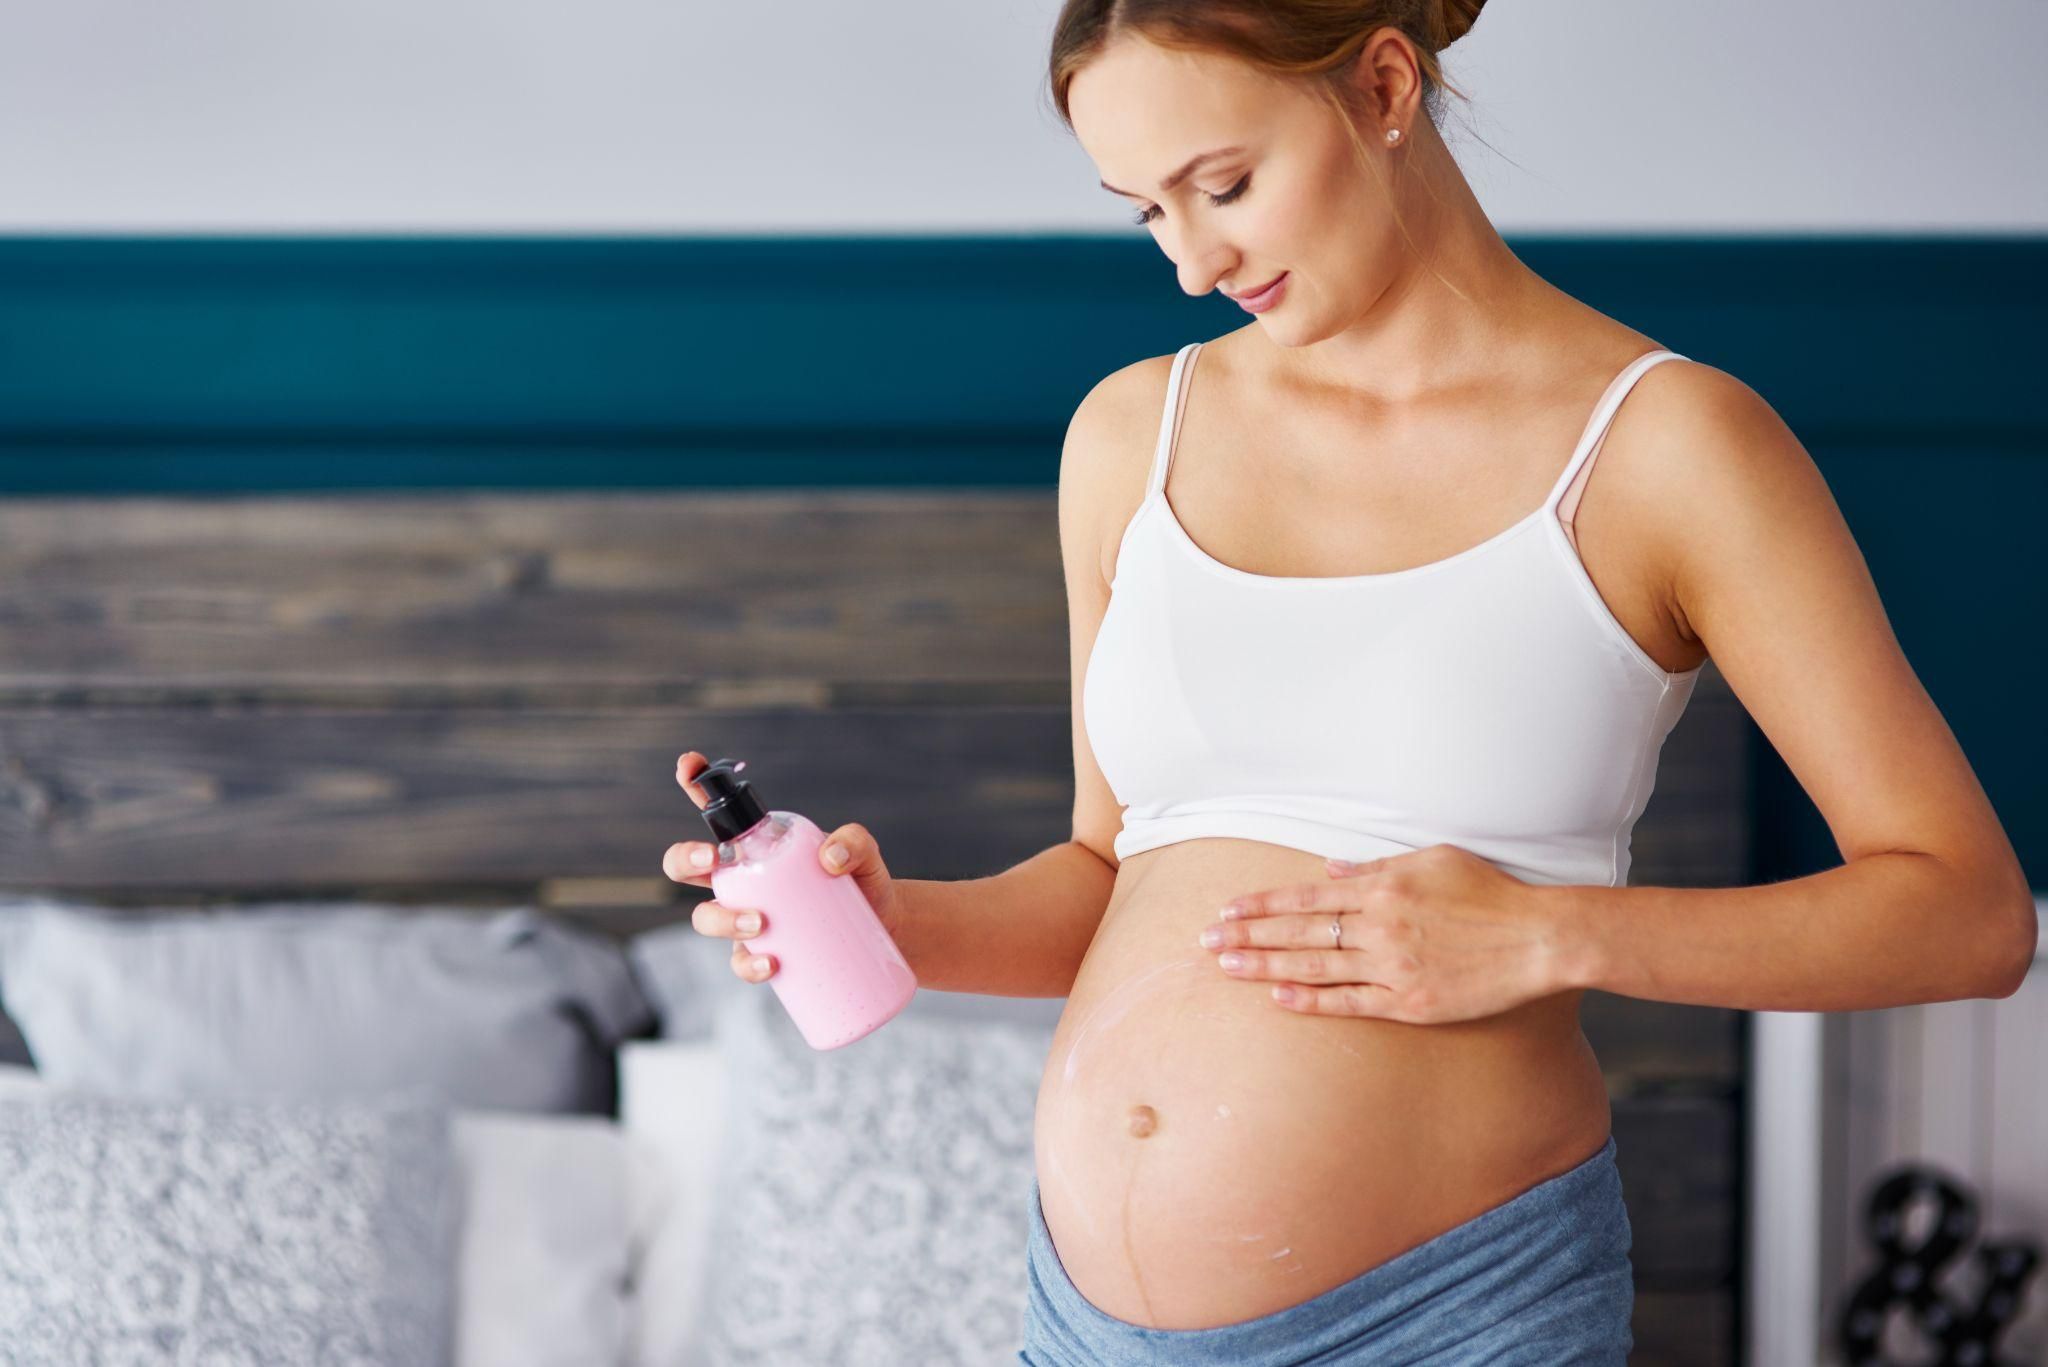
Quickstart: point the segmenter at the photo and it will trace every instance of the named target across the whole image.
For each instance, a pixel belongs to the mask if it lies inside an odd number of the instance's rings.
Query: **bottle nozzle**
[[[758,824],[767,814],[748,780],[738,777],[746,767],[746,762],[721,758],[698,773],[694,780],[710,798],[700,814],[720,842],[735,839]]]

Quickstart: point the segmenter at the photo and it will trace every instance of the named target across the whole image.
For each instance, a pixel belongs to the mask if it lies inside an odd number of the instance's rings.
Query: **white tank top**
[[[1117,858],[1199,837],[1239,837],[1357,861],[1445,842],[1464,848],[1528,883],[1622,885],[1628,877],[1631,829],[1649,800],[1662,743],[1684,710],[1702,667],[1671,674],[1647,656],[1611,614],[1579,559],[1567,525],[1613,414],[1640,375],[1678,353],[1660,349],[1635,359],[1607,388],[1544,504],[1504,531],[1447,558],[1395,572],[1337,577],[1263,576],[1212,559],[1183,529],[1163,493],[1184,404],[1183,381],[1201,344],[1192,342],[1175,356],[1146,495],[1122,535],[1106,614],[1084,671],[1082,704],[1087,737],[1123,812]]]

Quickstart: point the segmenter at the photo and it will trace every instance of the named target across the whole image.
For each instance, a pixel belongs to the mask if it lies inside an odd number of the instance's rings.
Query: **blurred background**
[[[1053,114],[1043,78],[1054,0],[846,5],[246,3],[0,2],[0,1059],[0,1341],[45,1362],[67,1345],[195,1344],[228,1322],[258,1360],[293,1361],[283,1344],[356,1342],[376,1360],[483,1363],[1000,1362],[1018,1334],[1031,1100],[1059,1001],[929,994],[863,1047],[815,1056],[686,922],[699,895],[660,876],[662,850],[706,831],[670,775],[684,749],[749,759],[769,805],[874,830],[900,878],[985,878],[1070,835],[1069,661],[1053,492],[1066,420],[1102,375],[1243,323],[1227,299],[1193,298]],[[2034,712],[2048,436],[2039,336],[2048,297],[2043,5],[1992,0],[1952,13],[1885,0],[1794,6],[1587,1],[1560,9],[1499,3],[1443,59],[1459,87],[1444,134],[1509,246],[1557,287],[1762,393],[1813,453],[1859,541],[1908,657],[1961,742],[2038,888],[2048,887],[2048,733]],[[2047,969],[2011,998],[1855,1013],[1762,1015],[1588,995],[1585,1024],[1608,1074],[1636,1245],[1639,1362],[1843,1364],[1851,1295],[1874,1275],[1892,1290],[1882,1338],[1901,1363],[1976,1314],[2000,1322],[2004,1361],[2048,1362],[2048,1295],[2022,1253],[2048,1239]],[[1710,665],[1636,832],[1634,883],[1730,886],[1799,877],[1841,862],[1825,825]],[[1887,1252],[1869,1205],[1908,1164],[1918,1199]],[[232,1131],[244,1181],[176,1160]],[[107,1153],[148,1154],[149,1183],[119,1192]],[[440,1174],[404,1200],[395,1173]]]

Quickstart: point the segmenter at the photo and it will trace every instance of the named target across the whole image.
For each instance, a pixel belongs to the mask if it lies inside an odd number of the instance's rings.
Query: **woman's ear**
[[[1422,82],[1412,43],[1395,25],[1386,25],[1370,34],[1352,61],[1348,75],[1356,95],[1356,106],[1379,125],[1368,130],[1375,142],[1384,136],[1380,129],[1387,127],[1412,128]]]

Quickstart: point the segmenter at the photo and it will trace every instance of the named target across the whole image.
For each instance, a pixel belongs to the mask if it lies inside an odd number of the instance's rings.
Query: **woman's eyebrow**
[[[1161,182],[1160,189],[1162,193],[1170,192],[1204,163],[1215,158],[1242,152],[1244,147],[1237,145],[1205,151],[1195,156]],[[1140,197],[1131,192],[1120,190],[1103,181],[1102,186],[1113,193],[1134,198]]]

